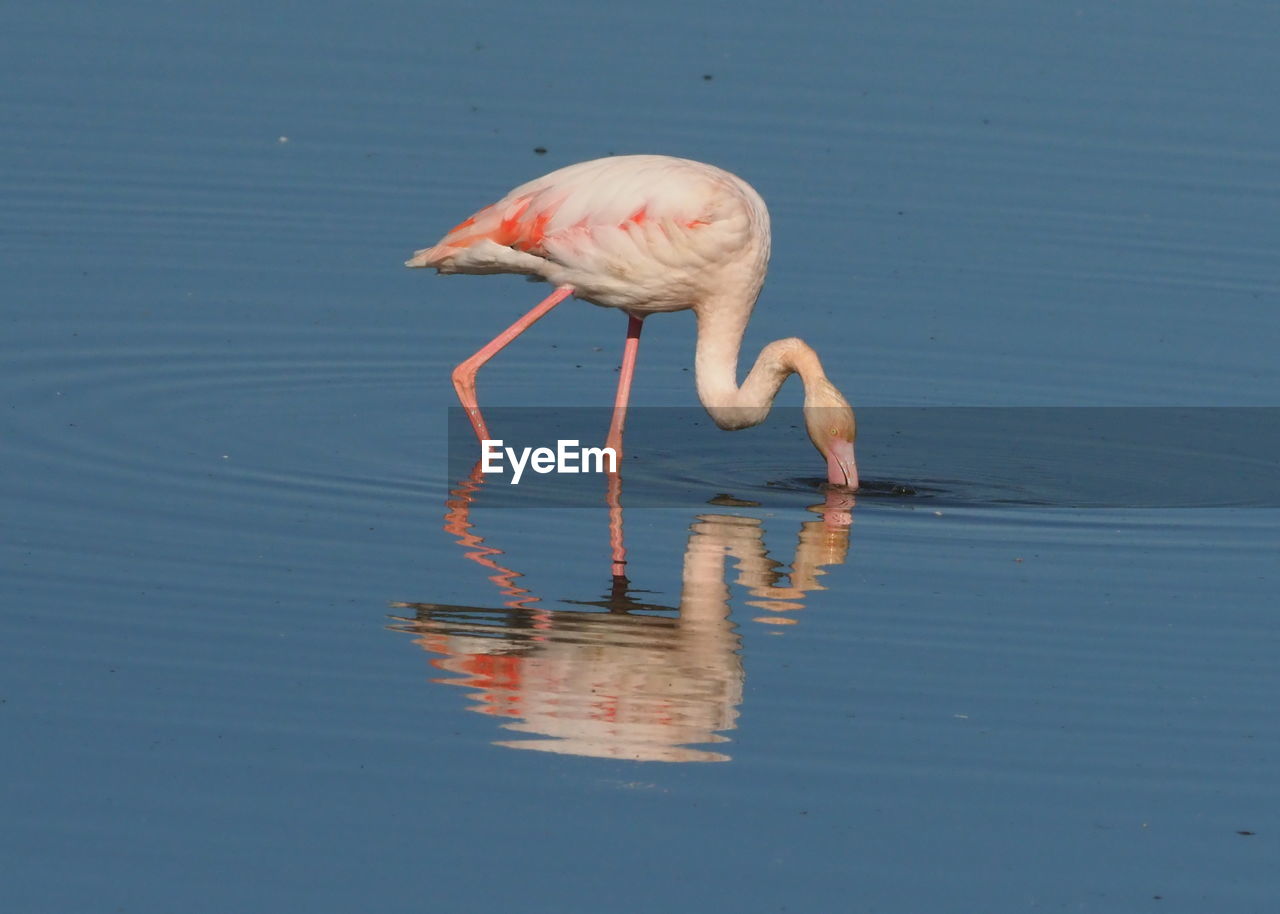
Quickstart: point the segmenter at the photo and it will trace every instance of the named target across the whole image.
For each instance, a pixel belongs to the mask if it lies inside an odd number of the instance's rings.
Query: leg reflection
[[[540,599],[531,594],[529,590],[516,584],[515,579],[523,577],[521,573],[501,565],[493,560],[493,556],[502,555],[502,550],[486,545],[483,538],[471,532],[470,511],[476,494],[484,484],[481,463],[477,461],[468,477],[464,478],[455,489],[450,490],[450,498],[446,499],[446,509],[444,531],[456,537],[456,542],[467,550],[464,557],[496,572],[488,577],[499,589],[503,596],[511,597],[502,605],[515,608],[536,602]]]

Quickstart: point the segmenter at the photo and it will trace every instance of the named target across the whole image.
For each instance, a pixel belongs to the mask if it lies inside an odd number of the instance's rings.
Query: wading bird
[[[848,402],[827,378],[816,352],[799,338],[777,340],[764,347],[741,387],[737,382],[737,363],[742,337],[765,277],[770,248],[769,212],[759,194],[741,178],[708,164],[666,156],[638,155],[604,158],[568,166],[520,186],[452,229],[437,245],[415,252],[407,267],[434,267],[439,273],[526,274],[557,286],[554,292],[453,371],[453,385],[479,439],[490,438],[476,399],[475,379],[478,368],[568,296],[625,311],[630,318],[608,444],[621,451],[621,436],[643,321],[650,313],[693,310],[697,318],[696,387],[702,404],[720,429],[742,429],[763,422],[783,381],[794,372],[800,374],[805,386],[804,412],[808,436],[826,461],[828,482],[857,489],[858,477],[854,455],[855,419]]]

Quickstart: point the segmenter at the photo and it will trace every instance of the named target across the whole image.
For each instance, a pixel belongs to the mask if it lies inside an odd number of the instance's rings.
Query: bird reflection
[[[615,573],[607,591],[595,599],[558,601],[554,610],[519,582],[523,575],[498,561],[504,554],[478,534],[469,513],[483,482],[477,470],[450,493],[444,528],[465,549],[464,555],[486,569],[502,600],[499,608],[419,602],[393,604],[413,614],[394,616],[392,628],[416,635],[416,643],[433,656],[431,665],[446,674],[432,681],[472,689],[472,711],[505,719],[503,728],[528,737],[496,742],[505,747],[593,757],[679,762],[727,761],[731,756],[707,747],[729,742],[723,732],[735,729],[744,683],[740,634],[730,618],[730,584],[726,577],[726,556],[734,559],[734,583],[747,589],[758,623],[793,625],[807,593],[821,589],[826,566],[843,564],[848,554],[851,497],[834,497],[812,509],[819,518],[802,523],[791,566],[768,556],[761,519],[720,513],[699,514],[688,528],[678,605],[652,602],[623,575]],[[625,567],[620,504],[612,501],[610,525],[614,540],[614,570]]]

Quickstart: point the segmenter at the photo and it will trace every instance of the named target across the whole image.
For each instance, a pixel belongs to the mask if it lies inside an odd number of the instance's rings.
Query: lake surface
[[[1280,776],[1275,409],[1280,403],[1280,134],[1275,4],[911,2],[878,8],[700,4],[455,6],[317,4],[25,4],[1,12],[0,296],[0,733],[0,863],[6,911],[831,911],[1271,911],[1279,894]],[[524,504],[451,461],[449,371],[547,291],[512,277],[435,277],[399,264],[513,185],[574,161],[630,151],[681,155],[729,167],[759,188],[773,212],[773,266],[743,352],[788,335],[807,337],[859,412],[868,492],[849,505],[820,489],[821,465],[794,425],[800,385],[788,384],[768,425],[737,434],[696,427],[692,318],[679,314],[648,321],[633,396],[637,411],[618,509],[549,498]],[[625,323],[619,314],[568,301],[480,374],[482,403],[525,410],[609,405]],[[1131,408],[1119,449],[1086,417]],[[1072,475],[1037,469],[1078,444]],[[1191,415],[1181,442],[1162,418]],[[960,421],[975,406],[996,424]]]

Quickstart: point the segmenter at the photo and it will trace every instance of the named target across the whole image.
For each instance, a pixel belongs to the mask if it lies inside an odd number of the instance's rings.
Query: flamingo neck
[[[774,341],[765,346],[741,386],[737,382],[737,367],[741,343],[753,305],[737,303],[696,309],[698,328],[695,360],[696,384],[700,400],[718,426],[725,429],[739,429],[754,426],[764,421],[782,384],[793,373],[800,374],[805,385],[807,399],[826,379],[820,360],[814,350],[801,340],[793,337]]]

